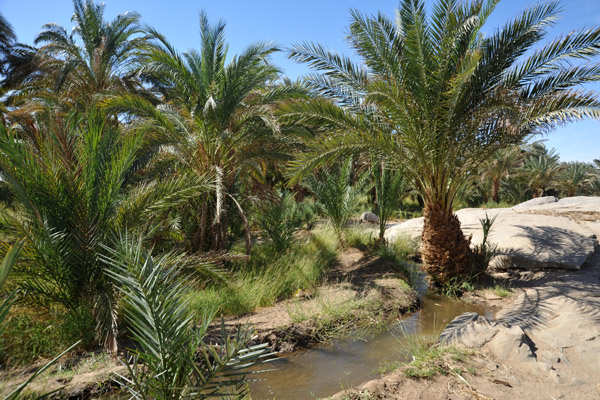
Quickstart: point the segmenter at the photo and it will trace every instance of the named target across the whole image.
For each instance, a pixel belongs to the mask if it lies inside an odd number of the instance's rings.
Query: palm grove
[[[115,353],[124,327],[137,341],[166,351],[143,321],[151,317],[170,327],[192,325],[186,311],[199,293],[207,321],[216,313],[242,313],[273,302],[321,279],[333,256],[314,241],[310,274],[294,263],[306,256],[293,233],[310,228],[318,214],[331,222],[337,246],[347,245],[345,228],[353,214],[370,208],[383,218],[375,246],[385,246],[385,223],[408,207],[422,207],[425,220],[421,249],[422,264],[438,287],[474,271],[471,248],[453,211],[459,206],[498,203],[512,204],[543,195],[596,195],[600,193],[600,163],[561,163],[557,154],[532,138],[571,121],[600,118],[599,96],[581,84],[600,80],[600,66],[593,61],[600,51],[600,28],[573,31],[553,39],[546,36],[560,12],[559,2],[536,3],[495,31],[484,33],[484,24],[500,0],[462,2],[439,0],[427,16],[423,0],[400,0],[395,22],[382,14],[370,16],[353,9],[347,40],[357,56],[351,57],[333,52],[316,43],[301,43],[284,50],[269,42],[254,43],[236,55],[228,54],[223,21],[213,25],[201,11],[199,48],[181,53],[158,31],[142,25],[140,14],[129,12],[107,21],[102,5],[90,1],[74,0],[73,31],[55,24],[46,24],[32,46],[18,42],[8,21],[0,16],[1,93],[0,156],[2,211],[0,220],[5,253],[13,242],[22,251],[6,285],[13,306],[42,309],[48,321],[62,314],[68,341],[83,340],[85,346],[97,342]],[[278,50],[315,71],[295,83],[284,77],[269,57]],[[260,276],[276,279],[261,296],[240,294],[227,282],[234,273],[253,279]],[[201,341],[190,330],[168,334],[182,339],[171,346]],[[195,386],[206,377],[195,376],[196,382],[165,381],[160,388]],[[169,393],[146,387],[147,396],[170,397]],[[274,258],[284,265],[275,272],[265,270]],[[165,365],[146,356],[144,363],[161,369]],[[164,307],[163,313],[146,315],[154,307]],[[240,349],[250,339],[240,336]],[[177,305],[166,301],[176,294]]]

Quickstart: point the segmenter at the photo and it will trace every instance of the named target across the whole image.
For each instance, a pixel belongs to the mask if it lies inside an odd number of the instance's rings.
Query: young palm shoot
[[[397,207],[406,188],[406,182],[401,171],[393,171],[386,167],[384,160],[379,162],[373,161],[373,175],[375,184],[376,198],[376,213],[379,218],[379,240],[382,245],[386,243],[384,236],[387,224],[393,212]]]
[[[312,175],[307,178],[305,184],[308,189],[316,198],[316,204],[321,214],[327,218],[333,227],[340,243],[345,243],[343,229],[357,209],[358,204],[364,191],[366,184],[365,176],[359,178],[354,185],[351,184],[352,172],[352,159],[350,158],[340,164],[327,169],[322,170],[319,177]]]
[[[124,243],[118,251],[109,250],[113,256],[105,261],[111,266],[106,272],[117,284],[123,296],[125,319],[136,348],[131,350],[132,359],[124,361],[130,374],[118,377],[133,399],[145,400],[152,399],[201,399],[234,395],[239,398],[247,392],[247,375],[263,371],[247,371],[248,368],[272,359],[266,344],[250,346],[255,337],[252,329],[240,328],[233,338],[227,338],[223,324],[219,346],[208,344],[205,338],[212,316],[206,316],[200,326],[196,326],[190,310],[188,293],[189,287],[179,276],[179,267],[173,256],[168,254],[155,258],[145,251],[140,241],[134,244]]]

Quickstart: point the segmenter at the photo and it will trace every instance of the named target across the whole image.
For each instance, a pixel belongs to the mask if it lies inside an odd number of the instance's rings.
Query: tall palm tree
[[[286,119],[329,132],[326,137],[311,144],[313,149],[291,165],[296,180],[316,167],[342,155],[359,152],[376,151],[404,168],[406,175],[425,200],[422,255],[425,267],[439,284],[469,270],[472,264],[469,244],[453,211],[454,200],[464,184],[469,181],[479,165],[497,150],[519,142],[526,136],[553,128],[559,124],[588,117],[600,118],[600,103],[595,93],[580,88],[579,84],[600,79],[600,66],[596,64],[570,64],[571,59],[589,60],[600,52],[600,29],[580,30],[557,38],[544,45],[539,45],[559,13],[559,2],[551,1],[533,5],[491,34],[483,34],[482,27],[500,0],[473,1],[439,0],[434,6],[428,19],[424,0],[401,0],[395,23],[382,14],[370,17],[353,10],[348,41],[361,58],[361,64],[356,64],[349,58],[310,43],[297,45],[290,51],[290,57],[323,72],[307,78],[325,97],[309,102],[295,102],[285,109]]]
[[[494,202],[498,203],[500,199],[500,184],[502,179],[508,177],[509,173],[515,168],[522,159],[520,146],[513,146],[494,152],[486,162],[484,166],[483,177],[491,180],[491,197]]]
[[[588,185],[591,184],[594,177],[593,172],[594,168],[591,164],[583,162],[569,162],[564,167],[559,177],[560,189],[569,197],[584,193],[586,190]]]
[[[51,76],[52,80],[50,89],[61,93],[76,104],[83,107],[90,104],[94,95],[107,93],[116,90],[128,90],[139,89],[138,83],[130,72],[136,54],[146,41],[139,23],[140,15],[134,12],[127,12],[108,22],[104,18],[104,3],[96,3],[92,0],[73,0],[74,13],[71,20],[75,25],[69,34],[63,26],[52,23],[44,25],[35,40],[36,45],[43,44],[39,51],[46,57],[45,66],[53,72]],[[37,82],[36,86],[45,86],[49,82]]]
[[[0,64],[0,75],[4,75],[5,57],[9,52],[12,45],[16,40],[16,36],[12,27],[8,20],[0,13],[0,61],[2,61]]]
[[[159,93],[164,104],[156,106],[149,100],[134,96],[119,96],[108,100],[104,103],[113,110],[126,112],[138,116],[134,128],[150,129],[155,133],[164,171],[167,165],[171,171],[192,171],[198,174],[211,173],[216,176],[216,189],[212,195],[194,201],[190,209],[189,243],[196,251],[205,249],[220,250],[224,248],[230,218],[227,211],[232,208],[244,214],[237,195],[256,178],[263,176],[266,159],[285,156],[285,139],[275,118],[275,107],[278,102],[302,91],[298,85],[274,85],[280,71],[269,62],[269,56],[278,49],[269,43],[253,44],[227,62],[227,45],[224,38],[225,24],[222,20],[217,25],[211,25],[205,12],[200,12],[201,47],[199,51],[195,50],[179,54],[163,35],[154,30],[149,32],[156,40],[141,57],[141,67],[138,73],[145,81],[153,85],[152,89]]]

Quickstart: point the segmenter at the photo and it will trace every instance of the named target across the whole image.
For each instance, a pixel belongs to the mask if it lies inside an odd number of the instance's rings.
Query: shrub
[[[247,368],[267,360],[269,354],[265,345],[249,346],[254,337],[253,330],[241,328],[233,338],[227,338],[223,322],[220,346],[216,347],[206,343],[204,339],[213,314],[206,314],[200,327],[195,323],[190,309],[189,294],[190,286],[179,277],[181,266],[167,254],[154,259],[142,247],[141,240],[137,243],[121,245],[121,252],[112,252],[111,259],[106,260],[112,267],[106,273],[116,281],[123,295],[125,319],[130,333],[137,346],[131,350],[134,360],[123,360],[129,372],[128,377],[120,376],[121,381],[133,399],[202,399],[210,397],[222,397],[224,393],[243,395],[246,391],[244,373],[248,373]]]

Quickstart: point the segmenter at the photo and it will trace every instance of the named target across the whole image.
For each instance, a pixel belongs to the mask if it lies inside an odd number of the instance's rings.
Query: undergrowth
[[[82,340],[82,347],[90,346],[94,341],[95,321],[88,311],[66,312],[59,308],[48,311],[46,310],[40,311],[21,306],[13,309],[9,315],[4,333],[0,337],[0,365],[12,367],[26,365],[41,359],[53,357],[77,341]]]
[[[303,240],[299,239],[284,252],[275,252],[269,245],[258,245],[254,247],[249,259],[237,261],[231,266],[231,271],[225,282],[218,282],[208,287],[193,291],[190,295],[190,305],[194,313],[199,316],[205,312],[215,310],[218,314],[229,315],[241,315],[252,311],[259,307],[269,306],[281,299],[291,297],[299,291],[310,289],[320,283],[328,266],[335,261],[338,242],[327,230],[313,232],[309,238]]]

